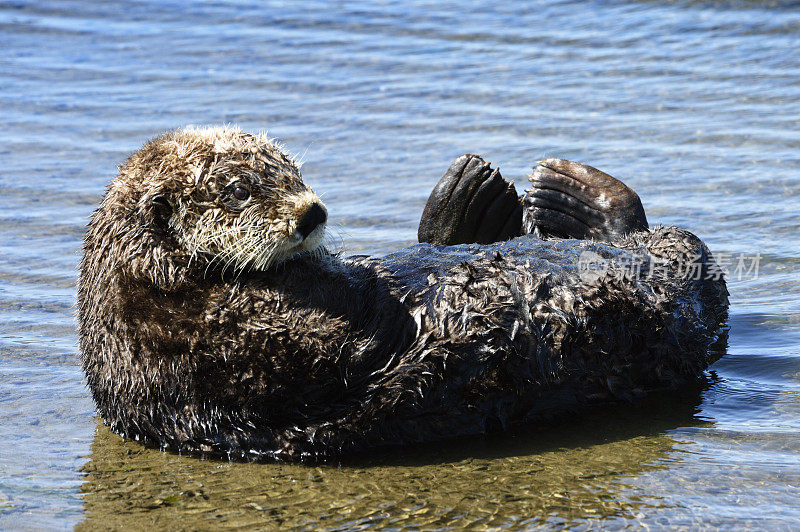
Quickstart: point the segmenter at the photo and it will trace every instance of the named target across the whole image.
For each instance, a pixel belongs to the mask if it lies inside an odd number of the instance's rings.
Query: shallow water
[[[798,247],[800,196],[800,10],[791,2],[478,2],[287,3],[269,2],[254,10],[231,2],[36,2],[0,2],[0,458],[0,528],[130,527],[295,526],[343,528],[372,525],[421,527],[474,526],[551,527],[715,525],[787,528],[800,527],[800,251]],[[166,454],[123,441],[97,422],[79,367],[73,313],[78,252],[84,225],[120,161],[150,136],[179,125],[232,122],[251,130],[267,129],[303,158],[305,179],[323,196],[346,252],[384,253],[415,241],[416,225],[431,187],[454,158],[467,151],[482,154],[522,187],[533,162],[548,155],[585,161],[623,179],[640,193],[651,223],[678,224],[697,233],[734,268],[739,257],[760,257],[758,272],[730,276],[731,312],[727,354],[713,366],[705,389],[503,435],[367,456],[355,463],[315,466],[230,463]]]

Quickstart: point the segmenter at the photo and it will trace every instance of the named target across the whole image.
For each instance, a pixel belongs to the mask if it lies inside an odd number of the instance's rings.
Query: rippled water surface
[[[796,529],[800,524],[800,264],[800,8],[790,3],[750,2],[432,2],[262,3],[257,9],[234,2],[21,2],[0,2],[0,428],[0,528],[129,527],[211,528],[220,525],[347,527],[374,525],[424,527],[545,526],[550,527],[714,525]],[[759,270],[729,279],[732,301],[727,354],[713,366],[707,388],[497,436],[367,456],[354,463],[314,466],[230,463],[166,454],[123,441],[98,422],[79,367],[73,313],[79,244],[87,218],[121,161],[147,139],[177,125],[234,122],[249,130],[267,130],[304,158],[304,177],[324,198],[346,251],[380,254],[414,242],[418,220],[430,189],[453,159],[466,151],[482,154],[521,186],[536,159],[553,155],[587,162],[625,180],[640,193],[651,223],[679,224],[699,234],[722,260],[760,256]]]

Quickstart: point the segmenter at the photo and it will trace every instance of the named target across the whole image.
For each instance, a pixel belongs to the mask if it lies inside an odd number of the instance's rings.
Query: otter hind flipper
[[[519,236],[522,223],[522,206],[513,184],[503,179],[498,170],[492,169],[490,164],[477,155],[468,154],[460,157],[451,165],[434,188],[424,209],[418,232],[419,242],[451,245],[471,243],[487,244]]]
[[[613,240],[633,232],[647,230],[648,224],[643,206],[638,196],[633,190],[617,179],[591,166],[562,159],[550,158],[539,162],[530,177],[531,187],[524,197],[523,231],[528,234],[537,231],[542,235],[563,238]]]

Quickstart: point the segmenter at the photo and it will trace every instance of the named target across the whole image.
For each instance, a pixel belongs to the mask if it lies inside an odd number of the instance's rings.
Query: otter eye
[[[232,193],[235,198],[240,201],[245,201],[250,197],[250,193],[249,189],[242,185],[236,185],[233,190]]]

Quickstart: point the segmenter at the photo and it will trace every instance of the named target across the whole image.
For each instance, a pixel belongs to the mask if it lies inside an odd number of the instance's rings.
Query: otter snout
[[[327,221],[327,211],[318,203],[316,202],[311,205],[299,219],[295,230],[301,235],[303,239],[307,238],[315,229]]]

